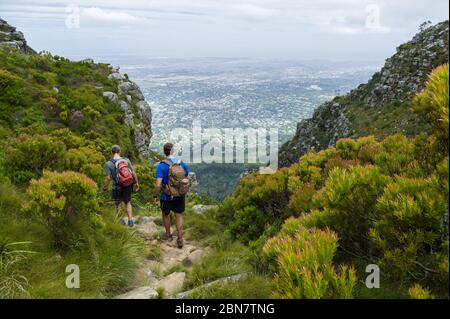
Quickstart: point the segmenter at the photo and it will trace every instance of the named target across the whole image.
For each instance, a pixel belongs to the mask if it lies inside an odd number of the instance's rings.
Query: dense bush
[[[314,228],[304,228],[296,219],[288,219],[278,235],[267,242],[264,248],[264,252],[268,259],[273,261],[276,268],[276,274],[274,280],[275,291],[273,296],[277,298],[309,298],[313,299],[324,298],[351,298],[356,281],[356,274],[354,269],[344,265],[339,265],[338,272],[332,261],[337,248],[337,235],[329,230],[321,230]]]
[[[257,239],[265,230],[267,225],[277,223],[278,220],[281,226],[281,221],[290,216],[291,212],[288,208],[289,199],[288,186],[288,178],[286,170],[281,170],[279,174],[267,175],[263,177],[252,174],[242,179],[240,184],[235,193],[233,200],[225,201],[218,215],[219,220],[228,224],[231,232],[234,236],[239,237],[242,242],[250,242]]]
[[[86,175],[91,178],[95,181],[99,183],[101,182],[103,175],[103,166],[106,160],[103,155],[92,147],[81,147],[76,149],[71,149],[65,154],[64,159],[64,169],[74,171],[80,172]]]
[[[340,245],[344,248],[361,254],[362,252],[367,253],[370,251],[367,235],[377,214],[375,208],[378,196],[382,193],[384,188],[390,180],[390,178],[380,173],[380,168],[369,165],[367,166],[353,166],[347,170],[339,168],[334,169],[330,174],[325,185],[318,196],[317,200],[320,204],[328,213],[328,226],[338,234],[340,238]]]
[[[76,172],[68,172],[58,173],[45,171],[43,177],[38,180],[32,180],[27,191],[31,201],[25,205],[24,209],[47,225],[51,230],[54,236],[54,241],[56,246],[62,248],[67,248],[74,244],[74,239],[78,237],[77,231],[79,228],[77,224],[89,224],[97,221],[98,204],[96,195],[97,191],[97,187],[96,183],[84,175]]]
[[[441,192],[440,186],[436,178],[424,179],[412,179],[400,177],[394,182],[388,185],[382,196],[378,199],[377,210],[377,220],[371,232],[371,236],[382,255],[382,269],[389,269],[389,275],[400,281],[413,279],[432,285],[442,293],[448,290],[448,265],[448,233],[444,234],[442,227],[446,222],[444,218],[448,214],[447,195]]]
[[[155,175],[154,168],[149,165],[139,164],[135,164],[133,167],[138,177],[140,186],[140,193],[137,194],[137,197],[141,203],[149,202],[152,197],[154,187]]]
[[[414,110],[424,115],[433,126],[436,131],[436,134],[442,142],[442,147],[448,147],[449,137],[449,93],[448,89],[449,85],[449,65],[445,64],[437,68],[431,73],[425,89],[421,93],[417,95],[413,102]]]
[[[5,152],[5,170],[8,176],[14,181],[18,183],[26,183],[31,179],[40,177],[44,169],[53,170],[61,169],[65,151],[65,147],[64,143],[55,138],[45,135],[37,135],[33,136],[27,135],[23,135],[9,142]]]

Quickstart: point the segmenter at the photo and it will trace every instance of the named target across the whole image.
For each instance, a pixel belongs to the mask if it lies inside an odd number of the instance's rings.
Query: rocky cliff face
[[[404,113],[401,108],[409,108],[408,102],[416,93],[422,89],[431,70],[440,65],[448,62],[449,52],[448,40],[449,32],[449,22],[445,21],[421,31],[410,41],[398,47],[395,55],[388,59],[380,72],[375,73],[369,82],[360,86],[346,95],[338,97],[317,108],[311,119],[301,121],[297,126],[296,133],[292,140],[282,146],[279,153],[279,166],[285,167],[297,162],[300,156],[311,150],[320,150],[334,145],[338,139],[348,137],[358,137],[369,133],[378,136],[383,135],[383,125],[378,122],[379,115],[383,114],[389,121],[384,127],[390,126],[390,133],[398,132],[414,134],[415,130],[410,127],[421,127],[411,119],[402,118]],[[361,128],[362,118],[367,117],[365,127]]]
[[[25,53],[29,53],[34,52],[28,45],[22,32],[17,31],[15,27],[11,26],[4,20],[0,18],[0,46],[4,46],[14,48],[19,50]]]
[[[149,155],[149,145],[152,134],[151,128],[152,114],[150,106],[146,101],[138,85],[131,81],[124,75],[120,73],[118,68],[111,68],[111,74],[107,77],[117,84],[117,93],[108,91],[103,93],[104,97],[118,104],[125,113],[125,124],[133,128],[134,132],[134,143],[140,154],[146,157]]]

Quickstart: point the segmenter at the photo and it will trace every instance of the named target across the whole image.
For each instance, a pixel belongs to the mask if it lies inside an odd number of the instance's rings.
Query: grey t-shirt
[[[112,158],[111,160],[107,161],[104,167],[104,175],[107,176],[111,176],[113,181],[112,186],[113,189],[117,189],[121,187],[120,186],[117,181],[116,168]],[[134,171],[131,162],[128,158],[123,158],[124,159],[127,161],[129,166],[132,171]],[[122,158],[118,158],[114,160],[116,161],[122,159]]]

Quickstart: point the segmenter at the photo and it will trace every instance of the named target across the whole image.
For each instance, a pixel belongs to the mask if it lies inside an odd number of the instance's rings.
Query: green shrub
[[[14,74],[4,69],[0,69],[0,101],[4,101],[9,104],[15,106],[24,105],[26,100],[21,85],[21,78]]]
[[[10,141],[5,150],[5,165],[8,176],[14,181],[18,183],[27,183],[31,178],[40,178],[44,169],[53,170],[61,169],[65,150],[64,143],[55,138],[45,135],[37,135],[33,136],[27,135],[23,135]]]
[[[355,270],[344,265],[339,265],[339,272],[334,268],[333,257],[337,248],[337,235],[329,230],[309,229],[300,226],[294,230],[289,219],[280,234],[268,241],[264,248],[264,252],[269,259],[276,260],[276,272],[274,280],[275,289],[273,297],[294,299],[345,298],[351,298],[356,281]]]
[[[292,213],[289,209],[288,170],[285,169],[271,175],[258,175],[254,174],[244,177],[235,192],[233,198],[229,200],[225,200],[218,213],[218,218],[229,226],[231,233],[242,241],[247,243],[257,239],[269,225],[281,225],[283,220],[292,215]]]
[[[406,174],[412,177],[422,177],[422,172],[418,163],[415,159],[415,149],[414,140],[411,140],[400,134],[396,134],[387,138],[381,142],[381,149],[378,153],[374,155],[374,164],[381,168],[382,173],[392,176],[398,174]]]
[[[354,166],[347,170],[337,168],[332,171],[324,187],[318,196],[318,200],[323,208],[328,211],[328,226],[338,234],[340,239],[339,242],[342,247],[348,250],[364,255],[370,252],[370,243],[368,240],[368,235],[369,231],[372,226],[377,214],[376,210],[377,198],[382,193],[384,188],[391,179],[387,176],[383,175],[378,167],[369,166]]]
[[[411,298],[412,299],[434,299],[434,297],[430,292],[428,289],[424,288],[420,285],[418,284],[416,284],[410,288],[409,291],[408,291]]]
[[[134,164],[133,167],[136,174],[138,178],[140,186],[140,191],[137,196],[140,202],[143,203],[147,202],[151,200],[154,188],[155,176],[154,168],[150,165],[138,164]]]
[[[413,109],[427,118],[427,119],[434,127],[436,136],[438,136],[442,143],[442,147],[448,151],[449,131],[449,65],[445,64],[437,68],[430,74],[429,79],[424,90],[414,98],[413,103]]]
[[[83,137],[79,136],[72,132],[67,128],[62,128],[64,129],[58,129],[51,132],[50,131],[50,136],[54,137],[61,141],[66,145],[67,149],[80,148],[78,147],[84,146],[86,145],[88,141],[86,141]]]
[[[313,185],[307,183],[298,187],[292,194],[290,198],[289,205],[290,209],[294,212],[294,216],[298,216],[309,211],[313,208],[313,197],[316,191]]]
[[[92,147],[81,147],[76,149],[71,149],[67,151],[64,157],[64,169],[69,170],[81,172],[91,178],[98,183],[100,183],[103,176],[103,166],[106,160],[103,155]]]
[[[448,291],[448,281],[441,281],[448,276],[448,233],[444,236],[442,227],[445,223],[445,217],[448,212],[448,206],[446,202],[446,195],[441,192],[441,187],[435,178],[425,179],[411,179],[402,177],[387,186],[384,193],[377,202],[378,219],[371,233],[371,237],[382,254],[381,268],[387,269],[386,273],[397,280],[410,282],[418,279],[427,283],[429,287],[440,292]]]
[[[265,226],[267,219],[264,213],[255,207],[251,206],[247,206],[240,210],[235,213],[235,219],[229,223],[229,227],[232,234],[236,236],[237,239],[245,243],[255,240],[264,232]]]
[[[54,241],[56,246],[62,248],[66,248],[75,244],[74,239],[80,234],[77,234],[80,224],[90,224],[97,218],[98,204],[96,195],[97,191],[97,186],[94,181],[82,174],[74,172],[66,172],[60,173],[45,171],[43,177],[38,180],[32,180],[27,191],[31,201],[24,206],[25,210],[35,216],[49,227],[54,236]]]
[[[16,84],[20,81],[20,78],[8,71],[3,69],[0,69],[0,87],[2,90],[8,87],[12,86]]]

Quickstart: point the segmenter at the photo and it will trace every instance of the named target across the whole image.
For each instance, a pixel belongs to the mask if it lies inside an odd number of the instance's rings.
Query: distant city
[[[337,95],[343,94],[362,83],[366,82],[381,65],[381,61],[338,62],[319,60],[308,61],[294,60],[276,60],[241,58],[196,58],[188,59],[129,57],[104,57],[98,60],[120,67],[121,72],[129,75],[141,88],[152,109],[153,116],[151,148],[157,151],[168,138],[173,128],[190,128],[194,120],[201,120],[203,128],[278,128],[280,145],[294,135],[297,123],[302,119],[310,117],[316,107]]]

